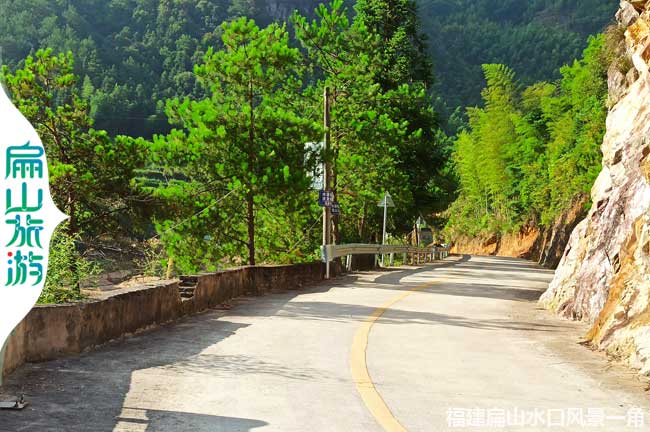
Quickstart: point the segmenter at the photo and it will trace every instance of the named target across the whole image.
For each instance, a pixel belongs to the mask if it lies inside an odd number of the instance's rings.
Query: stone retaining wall
[[[67,355],[77,354],[115,339],[155,326],[170,322],[185,316],[196,314],[221,304],[233,298],[249,295],[262,295],[279,290],[292,290],[323,281],[325,268],[321,262],[295,265],[243,267],[214,273],[183,277],[183,285],[187,285],[187,281],[195,285],[193,298],[181,298],[178,281],[169,281],[106,293],[104,297],[67,305],[37,305],[17,327],[8,341],[3,363],[0,362],[2,376],[6,376],[24,363],[47,361]],[[333,274],[340,273],[341,265],[333,265]]]

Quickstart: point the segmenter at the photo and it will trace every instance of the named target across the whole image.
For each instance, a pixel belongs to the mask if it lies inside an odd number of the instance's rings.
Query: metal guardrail
[[[435,247],[430,247],[424,248],[407,245],[390,245],[368,244],[345,244],[341,245],[333,245],[321,246],[321,253],[323,262],[327,264],[326,277],[329,278],[329,263],[337,258],[347,256],[346,269],[351,270],[351,255],[374,255],[378,256],[385,255],[390,255],[389,265],[392,265],[394,261],[394,254],[402,254],[406,263],[407,255],[411,255],[413,264],[419,264],[422,262],[429,262],[438,259],[445,259],[449,254],[449,248]]]

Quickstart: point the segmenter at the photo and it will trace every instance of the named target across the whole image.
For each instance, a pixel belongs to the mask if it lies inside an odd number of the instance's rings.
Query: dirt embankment
[[[572,231],[585,216],[588,198],[585,194],[576,198],[570,207],[557,218],[549,228],[525,227],[516,233],[510,233],[503,235],[493,234],[492,236],[480,238],[460,237],[453,239],[452,253],[479,255],[503,256],[524,258],[536,261],[547,268],[556,268],[561,259]]]

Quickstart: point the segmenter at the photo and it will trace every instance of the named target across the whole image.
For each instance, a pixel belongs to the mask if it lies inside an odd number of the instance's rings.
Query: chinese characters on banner
[[[6,148],[5,203],[5,223],[13,228],[14,231],[10,241],[4,246],[11,248],[7,253],[7,262],[8,266],[5,277],[5,286],[14,286],[27,283],[38,286],[43,280],[44,273],[43,266],[43,247],[40,236],[43,229],[44,220],[42,215],[43,199],[43,191],[41,187],[29,188],[27,179],[43,179],[44,149],[38,146],[33,146],[29,141],[25,144],[20,146],[10,146]]]
[[[48,261],[48,250],[52,234],[57,225],[66,218],[55,206],[50,195],[47,161],[44,147],[34,128],[14,106],[0,84],[0,207],[2,211],[2,218],[0,222],[0,268],[0,349],[4,344],[13,329],[24,318],[37,301],[44,287]]]

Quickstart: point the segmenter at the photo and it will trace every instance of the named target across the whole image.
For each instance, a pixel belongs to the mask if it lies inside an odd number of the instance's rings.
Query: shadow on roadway
[[[419,273],[431,271],[436,269],[445,268],[456,266],[467,262],[471,259],[471,255],[463,255],[460,260],[450,261],[440,261],[424,265],[417,268],[392,272],[381,276],[375,279],[373,283],[381,285],[399,285],[404,278],[415,275]]]
[[[288,368],[281,364],[271,364],[240,356],[214,356],[201,353],[207,348],[219,343],[249,325],[217,319],[224,313],[213,311],[182,320],[176,323],[108,344],[89,353],[46,363],[26,365],[13,374],[3,387],[3,391],[14,395],[24,393],[32,405],[24,411],[0,411],[0,432],[182,432],[249,431],[268,424],[260,420],[207,415],[176,411],[163,411],[133,408],[124,408],[134,375],[139,370],[155,368],[164,384],[166,374],[170,376],[183,367],[185,372],[211,374],[269,374],[296,379],[309,379],[315,372],[307,369]],[[199,397],[190,393],[178,397],[191,399]],[[127,418],[122,418],[123,412],[128,412]],[[157,400],[144,403],[155,404]]]
[[[469,317],[437,313],[405,310],[393,306],[384,313],[381,320],[382,324],[393,325],[416,323],[430,325],[447,325],[489,330],[504,329],[534,331],[550,331],[567,326],[562,325],[533,323],[509,319],[485,320]],[[278,312],[278,316],[299,320],[318,320],[343,322],[354,321],[364,321],[376,311],[376,307],[341,303],[314,301],[287,302],[282,309]],[[542,290],[517,288],[502,285],[457,283],[447,281],[443,284],[433,286],[422,291],[418,291],[418,295],[427,294],[445,296],[451,296],[496,299],[497,300],[533,302],[537,300]],[[368,289],[379,288],[372,283],[368,283]]]
[[[117,425],[113,432],[152,432],[167,431],[171,432],[194,431],[226,432],[237,431],[251,431],[257,428],[268,425],[268,423],[256,420],[230,417],[183,413],[171,411],[147,410],[125,407],[122,415],[117,418]]]

